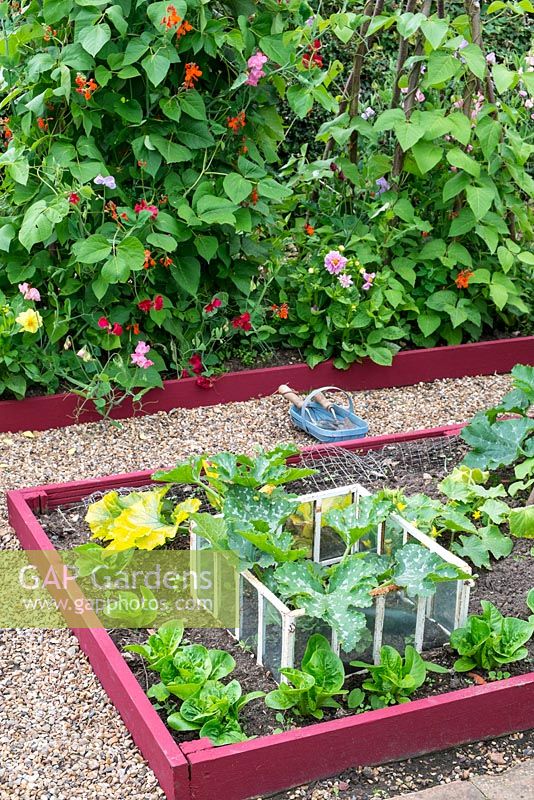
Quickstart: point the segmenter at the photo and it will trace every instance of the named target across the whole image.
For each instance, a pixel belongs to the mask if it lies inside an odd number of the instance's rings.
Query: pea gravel
[[[67,631],[0,630],[0,717],[4,720],[0,732],[0,800],[125,800],[153,800],[164,797],[151,771],[142,759],[120,719],[91,670],[74,637]],[[250,451],[256,445],[267,447],[282,441],[295,441],[302,446],[313,441],[293,428],[288,419],[287,403],[277,396],[246,402],[188,410],[182,409],[124,421],[119,428],[106,421],[54,430],[0,435],[0,490],[73,480],[167,465],[192,453],[225,449]],[[372,436],[464,421],[478,410],[497,402],[510,387],[509,375],[444,380],[404,388],[354,393],[356,412],[369,421]],[[8,525],[4,496],[0,499],[0,548],[18,548],[18,541]]]

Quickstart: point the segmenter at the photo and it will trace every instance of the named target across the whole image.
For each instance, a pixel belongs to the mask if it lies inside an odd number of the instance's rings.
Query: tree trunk
[[[408,53],[408,40],[401,38],[397,60],[395,78],[391,107],[393,108],[398,107],[401,93],[398,84],[403,71],[404,65],[406,61]],[[407,0],[405,8],[405,13],[413,13],[417,4],[417,0]]]

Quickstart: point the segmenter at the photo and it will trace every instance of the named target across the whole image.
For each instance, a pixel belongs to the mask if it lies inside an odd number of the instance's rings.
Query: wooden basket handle
[[[277,391],[283,397],[289,402],[293,404],[298,408],[301,409],[303,405],[303,399],[297,394],[287,385],[280,385]]]

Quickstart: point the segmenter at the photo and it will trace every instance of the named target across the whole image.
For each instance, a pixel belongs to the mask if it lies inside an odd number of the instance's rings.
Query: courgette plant
[[[462,437],[472,449],[463,460],[467,466],[484,470],[495,470],[504,467],[513,467],[516,480],[509,486],[509,495],[516,496],[519,492],[530,491],[525,507],[511,510],[509,516],[510,531],[513,536],[534,538],[534,419],[529,416],[529,409],[534,403],[534,366],[516,365],[512,370],[513,390],[506,395],[500,404],[483,412],[477,413],[469,424],[463,429]],[[515,415],[510,418],[502,418],[502,415]]]

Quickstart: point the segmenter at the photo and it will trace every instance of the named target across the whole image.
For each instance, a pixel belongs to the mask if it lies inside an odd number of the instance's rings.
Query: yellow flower
[[[440,535],[439,534],[435,526],[432,526],[432,528],[430,532],[431,537],[435,539],[436,538]]]
[[[220,476],[217,470],[213,468],[214,465],[206,459],[203,459],[202,464],[204,471],[205,475],[209,478],[216,479]]]
[[[29,309],[23,312],[22,312],[16,317],[16,321],[25,332],[34,333],[42,326],[43,322],[42,318],[39,312],[33,309]]]
[[[480,511],[478,510],[477,510],[473,512],[472,517],[475,520],[479,520],[482,515]]]
[[[400,511],[402,512],[407,506],[406,504],[400,501],[396,503],[396,508]]]
[[[271,495],[274,490],[276,487],[272,484],[265,484],[259,491],[264,494]]]

